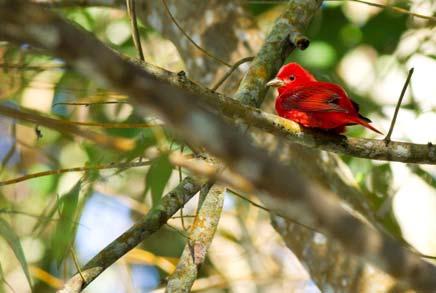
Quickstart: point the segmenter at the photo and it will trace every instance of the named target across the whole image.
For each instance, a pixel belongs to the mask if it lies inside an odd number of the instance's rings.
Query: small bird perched
[[[337,133],[343,133],[346,126],[359,124],[380,134],[381,132],[369,124],[371,121],[359,113],[359,106],[348,97],[344,89],[338,85],[332,83],[316,81],[315,77],[297,63],[290,63],[283,66],[278,73],[275,79],[268,82],[267,86],[277,87],[279,94],[274,105],[279,116],[289,119],[309,128],[317,128]]]

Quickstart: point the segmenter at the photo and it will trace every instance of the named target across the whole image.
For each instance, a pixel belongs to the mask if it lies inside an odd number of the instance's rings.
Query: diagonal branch
[[[225,188],[217,184],[205,189],[200,195],[203,202],[199,204],[199,208],[193,224],[190,230],[188,243],[185,247],[176,269],[169,277],[166,292],[188,292],[197,278],[199,267],[206,259],[206,254],[215,234],[221,214],[223,205]]]
[[[147,63],[141,63],[145,70],[158,78],[169,82],[176,86],[184,88],[200,95],[204,102],[210,105],[221,114],[234,119],[241,119],[247,124],[277,135],[291,142],[300,144],[304,146],[360,158],[422,164],[436,164],[436,146],[429,144],[420,144],[392,141],[388,144],[381,140],[346,137],[305,129],[293,122],[259,110],[248,107],[218,93],[213,93],[207,88],[193,82],[186,78],[182,79],[176,74]],[[270,63],[261,67],[253,63],[251,71],[245,78],[247,86],[243,89],[240,97],[243,101],[253,106],[260,102],[257,97],[254,101],[251,94],[256,92],[265,93],[266,89],[263,84],[259,83],[258,73],[266,74],[271,77],[276,70]],[[274,50],[279,59],[283,61],[282,55],[286,55],[274,41],[267,45],[268,51],[260,51],[258,60],[265,57],[268,52]],[[268,78],[263,76],[264,80]],[[276,36],[272,39],[280,37]]]
[[[360,158],[390,161],[395,161],[407,163],[432,164],[436,164],[436,146],[429,144],[418,144],[403,142],[392,141],[387,145],[384,140],[359,138],[340,136],[309,129],[303,128],[294,122],[240,103],[221,94],[212,92],[207,88],[193,82],[188,79],[181,80],[178,75],[157,67],[150,64],[144,64],[144,69],[158,78],[169,82],[175,86],[184,88],[194,93],[199,94],[203,102],[219,113],[234,120],[241,120],[246,124],[279,136],[291,142],[300,144],[304,146]],[[257,83],[257,79],[255,78],[256,70],[253,70],[253,75],[250,79]],[[250,88],[247,86],[243,92],[250,93]],[[261,72],[266,68],[260,68],[258,65],[257,70]],[[249,100],[251,96],[247,94],[245,99]],[[264,91],[259,85],[258,91]],[[252,103],[258,102],[257,100]]]

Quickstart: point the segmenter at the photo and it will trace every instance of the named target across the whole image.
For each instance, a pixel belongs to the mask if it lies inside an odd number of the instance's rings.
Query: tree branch
[[[176,269],[169,277],[166,292],[189,292],[193,284],[197,277],[199,266],[205,261],[207,251],[211,243],[220,219],[224,200],[224,195],[225,188],[215,183],[211,188],[207,188],[199,194],[203,202],[199,204],[199,208],[193,224],[190,230],[188,243],[185,247]]]
[[[194,93],[199,95],[203,102],[207,104],[214,110],[225,116],[235,120],[240,119],[246,124],[279,136],[291,142],[300,144],[304,146],[355,157],[377,160],[394,161],[407,163],[430,164],[436,164],[436,146],[429,144],[417,144],[404,142],[392,141],[387,145],[384,140],[347,137],[301,127],[297,123],[240,103],[239,102],[218,93],[213,92],[207,88],[193,82],[188,79],[180,79],[178,75],[157,67],[150,64],[144,64],[144,69],[158,78],[169,82],[175,86],[184,88]],[[245,77],[255,81],[256,68],[251,77]],[[261,71],[267,68],[257,66],[257,70]],[[244,93],[250,92],[248,86],[244,89]],[[247,95],[245,100],[251,99],[251,96]],[[259,91],[264,92],[264,89],[258,87]],[[259,101],[253,101],[254,104]],[[259,83],[256,79],[255,83]]]
[[[140,162],[114,163],[106,164],[100,164],[89,166],[76,167],[44,171],[30,174],[26,175],[20,177],[2,181],[0,181],[0,186],[10,185],[11,184],[15,184],[24,181],[40,177],[52,175],[57,175],[70,172],[84,172],[92,170],[117,169],[122,169],[139,167],[148,166],[151,164],[151,161],[142,161]]]
[[[404,142],[390,141],[388,145],[384,140],[359,138],[340,136],[301,127],[297,123],[240,103],[232,99],[210,90],[185,78],[181,79],[178,75],[147,63],[141,63],[146,71],[155,77],[179,87],[184,88],[196,94],[214,110],[227,117],[241,120],[246,124],[279,136],[289,141],[308,147],[366,159],[403,162],[403,163],[436,164],[436,145],[430,144],[417,144]],[[70,122],[36,115],[36,113],[32,113],[32,117],[9,107],[0,105],[0,114],[21,120],[36,123],[50,128],[88,138],[96,142],[116,149],[120,147],[130,149],[132,141],[121,138],[111,138],[98,134],[98,138],[94,138],[97,133],[83,130],[71,126],[72,131],[65,129]],[[112,127],[123,127],[121,123]],[[130,126],[148,126],[143,124]]]
[[[85,130],[80,128],[66,120],[55,119],[43,116],[31,110],[17,109],[0,104],[0,115],[1,115],[47,127],[64,133],[78,136],[92,141],[97,144],[117,150],[122,151],[128,151],[134,149],[136,143],[132,140],[127,138],[115,137],[111,137],[104,134]]]

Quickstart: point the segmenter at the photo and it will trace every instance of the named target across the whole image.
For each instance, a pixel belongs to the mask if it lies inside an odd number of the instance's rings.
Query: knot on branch
[[[298,33],[293,33],[289,35],[289,41],[296,47],[301,50],[305,50],[310,44],[310,40],[305,36],[300,33],[296,32]]]
[[[296,38],[296,47],[300,49],[301,50],[305,50],[310,44],[310,40],[304,36],[300,36],[297,40]]]
[[[183,82],[187,80],[187,77],[185,71],[182,70],[177,73],[178,80],[179,82]]]

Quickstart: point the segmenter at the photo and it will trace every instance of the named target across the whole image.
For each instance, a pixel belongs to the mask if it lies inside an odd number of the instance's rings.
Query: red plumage
[[[345,91],[338,85],[326,82],[319,82],[306,70],[296,63],[289,63],[281,68],[275,79],[266,84],[277,87],[279,92],[275,105],[278,115],[285,118],[292,120],[306,127],[323,129],[339,133],[345,132],[345,126],[359,124],[380,134],[382,133],[369,124],[370,120],[360,114],[358,105],[348,97]]]

